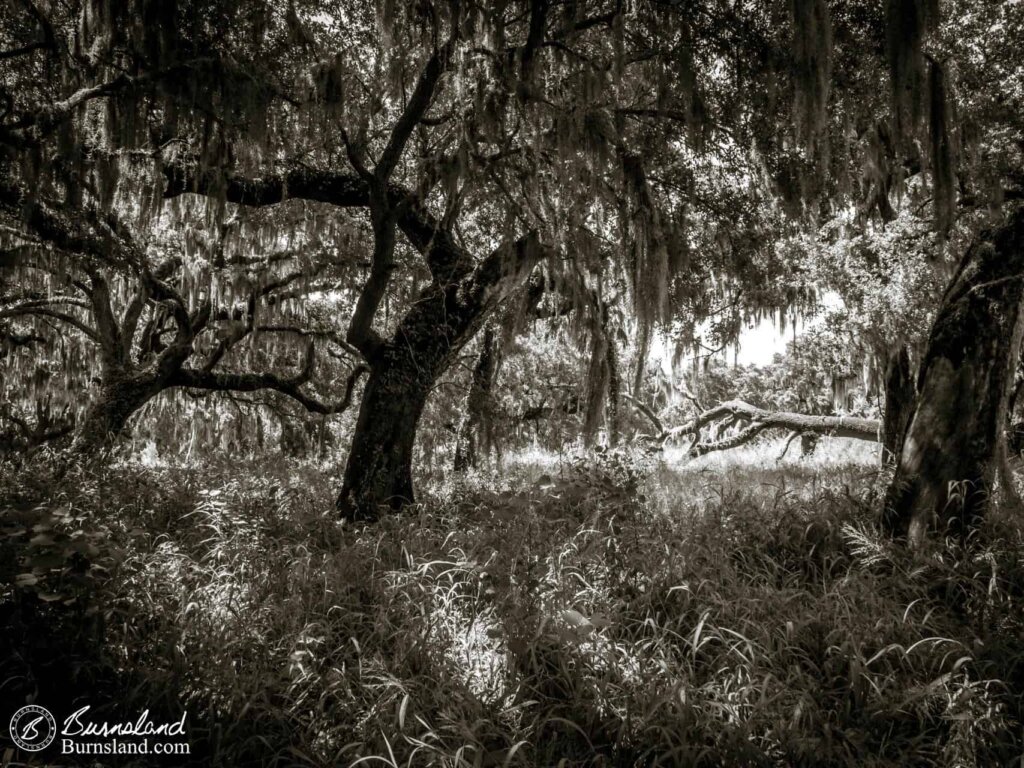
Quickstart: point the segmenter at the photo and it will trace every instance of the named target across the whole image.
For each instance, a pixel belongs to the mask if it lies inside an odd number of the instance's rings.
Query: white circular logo
[[[36,705],[29,705],[18,709],[10,719],[10,735],[15,744],[20,748],[29,752],[41,751],[51,744],[55,737],[57,729],[54,717],[47,709]]]

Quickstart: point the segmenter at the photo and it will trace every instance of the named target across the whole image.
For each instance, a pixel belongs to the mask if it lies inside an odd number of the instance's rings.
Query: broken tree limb
[[[786,455],[791,445],[796,438],[802,437],[803,433],[797,432],[792,432],[784,445],[783,449],[780,454],[777,458],[777,461],[781,461]]]
[[[695,442],[691,447],[689,453],[692,458],[712,452],[731,449],[746,443],[767,430],[778,428],[801,434],[814,434],[874,441],[879,441],[880,420],[848,416],[821,416],[790,412],[777,412],[758,408],[742,401],[734,401],[723,403],[696,417],[692,422],[691,432],[699,433],[702,428],[716,421],[731,423],[741,420],[748,421],[748,426],[725,438],[708,442]]]
[[[703,412],[681,425],[670,429],[661,428],[660,433],[652,440],[655,447],[660,448],[670,440],[689,435],[694,438],[688,453],[692,456],[699,456],[708,453],[738,447],[769,429],[781,429],[799,434],[812,434],[851,438],[875,442],[879,440],[881,423],[876,419],[848,416],[824,416],[762,409],[740,400],[734,400],[721,403]],[[734,434],[722,439],[700,442],[702,429],[716,423],[730,426],[739,423],[747,423],[744,427]],[[662,424],[651,410],[634,399],[630,398],[639,411],[649,419],[659,429]]]
[[[627,393],[623,393],[623,398],[634,405],[639,412],[649,420],[657,431],[657,437],[664,439],[662,436],[666,435],[666,431],[662,423],[650,407],[635,397]]]
[[[692,459],[712,452],[732,449],[748,442],[772,426],[766,423],[755,421],[745,428],[728,437],[723,439],[705,443],[695,441],[691,446],[688,453]]]

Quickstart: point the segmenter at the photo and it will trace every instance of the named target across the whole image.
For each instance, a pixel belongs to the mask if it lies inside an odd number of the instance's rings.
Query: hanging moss
[[[892,109],[894,133],[898,144],[910,138],[921,117],[926,83],[926,66],[923,45],[926,36],[935,26],[939,17],[937,0],[887,0],[887,50],[893,101]]]
[[[687,134],[692,146],[698,152],[703,152],[708,139],[711,125],[708,119],[707,106],[697,78],[697,66],[694,60],[695,43],[690,23],[684,23],[680,32],[680,41],[671,85],[679,90],[680,97],[684,100]],[[666,81],[666,90],[670,86]]]
[[[819,145],[827,136],[828,103],[831,81],[832,59],[832,36],[831,21],[826,0],[792,0],[791,6],[793,29],[792,41],[794,89],[794,113],[797,138],[813,155],[818,151]]]
[[[649,190],[643,165],[639,158],[628,154],[623,156],[622,167],[625,190],[625,217],[622,234],[625,248],[631,255],[629,274],[632,288],[634,309],[641,326],[651,326],[665,319],[668,309],[668,288],[670,284],[670,259],[661,225],[660,215]]]
[[[947,234],[954,218],[956,199],[956,180],[955,159],[951,137],[952,121],[950,98],[947,90],[944,70],[938,62],[932,61],[929,68],[929,142],[933,187],[933,208],[936,229],[943,235]]]

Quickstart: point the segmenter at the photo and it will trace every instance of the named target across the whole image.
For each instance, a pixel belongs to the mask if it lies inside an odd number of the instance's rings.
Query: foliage
[[[1022,191],[1024,2],[808,0],[588,0],[265,2],[258,0],[27,0],[0,7],[0,451],[0,564],[0,680],[4,698],[65,706],[87,695],[113,720],[144,709],[174,717],[187,707],[195,764],[238,765],[1006,765],[1022,754],[1021,524],[996,515],[968,543],[936,542],[921,557],[896,548],[873,529],[884,481],[872,456],[782,463],[772,442],[747,447],[743,464],[705,459],[683,467],[620,444],[645,417],[623,407],[627,392],[671,426],[708,402],[739,397],[770,409],[875,414],[886,362],[905,346],[918,357],[953,263]],[[761,369],[704,364],[754,321],[812,321],[783,357]],[[411,508],[370,528],[342,522],[326,486],[349,447],[340,503],[364,519],[405,501]],[[649,370],[655,339],[695,362],[686,392]],[[460,439],[475,428],[494,457],[454,480],[448,471]],[[105,449],[132,426],[135,440],[121,456]],[[48,446],[68,437],[78,462]],[[412,504],[412,470],[429,490]]]
[[[968,551],[939,545],[929,558],[914,561],[879,538],[870,521],[876,487],[863,463],[733,467],[729,478],[637,462],[626,454],[608,453],[597,463],[582,461],[555,472],[525,464],[481,487],[447,488],[414,515],[384,519],[374,532],[339,525],[302,465],[264,465],[250,475],[213,467],[201,471],[128,468],[75,482],[82,495],[55,489],[50,508],[91,519],[100,509],[118,511],[107,535],[125,550],[91,598],[105,619],[91,641],[41,675],[43,653],[27,653],[8,691],[16,699],[38,688],[39,701],[56,702],[61,692],[117,690],[117,711],[185,707],[196,764],[351,764],[369,760],[395,764],[581,764],[944,765],[999,765],[1020,752],[1020,678],[1020,530],[994,521]],[[56,600],[45,605],[67,640],[78,617]],[[14,585],[4,597],[5,612],[32,601],[29,587]],[[141,481],[151,490],[141,505],[133,487]],[[76,674],[60,676],[64,664],[85,663]]]
[[[388,340],[444,267],[422,233],[436,230],[466,270],[531,233],[545,246],[534,275],[572,311],[570,340],[590,361],[583,424],[588,440],[603,420],[614,431],[619,385],[630,366],[641,375],[654,325],[668,330],[679,349],[698,352],[734,340],[745,320],[809,314],[838,263],[859,275],[842,250],[886,251],[910,224],[897,221],[893,232],[877,226],[933,201],[934,222],[919,216],[914,227],[932,227],[956,249],[1019,161],[1018,81],[985,69],[987,30],[1020,31],[1017,9],[953,2],[941,19],[932,3],[894,0],[881,10],[858,3],[760,2],[736,12],[709,2],[686,14],[670,3],[514,3],[483,9],[456,3],[384,4],[350,2],[343,11],[295,1],[284,10],[222,0],[115,4],[89,1],[50,9],[5,9],[4,95],[10,105],[0,132],[5,167],[2,302],[5,340],[35,338],[11,368],[19,420],[34,411],[46,361],[59,361],[67,381],[47,394],[81,423],[84,409],[109,393],[88,383],[139,375],[161,348],[192,344],[183,374],[163,384],[233,390],[239,383],[292,395],[287,385],[312,335],[319,346],[314,396],[320,403],[346,385],[328,350],[350,371],[368,354],[370,331]],[[371,177],[409,197],[402,223],[389,214]],[[825,225],[824,243],[795,244],[815,224]],[[110,363],[118,340],[133,365]],[[876,278],[902,268],[884,257]],[[877,86],[888,73],[891,100]]]
[[[871,360],[858,344],[861,327],[846,310],[829,310],[812,319],[787,347],[785,354],[776,354],[772,363],[765,365],[733,365],[716,356],[705,358],[702,365],[682,381],[672,382],[661,371],[649,372],[644,396],[652,405],[663,426],[669,429],[683,424],[706,410],[729,400],[740,400],[758,408],[815,415],[850,415],[878,418],[885,396],[871,379]],[[642,432],[649,431],[651,425],[638,415],[637,428]]]
[[[923,349],[935,310],[953,268],[948,252],[944,252],[924,220],[909,206],[899,212],[898,217],[883,227],[871,227],[861,230],[850,228],[848,219],[838,218],[823,228],[820,236],[823,242],[820,256],[807,262],[816,283],[839,295],[847,312],[850,340],[860,346],[864,357],[884,358],[884,350],[903,344],[917,350]],[[969,241],[971,226],[965,223],[962,229],[952,235],[959,242]]]

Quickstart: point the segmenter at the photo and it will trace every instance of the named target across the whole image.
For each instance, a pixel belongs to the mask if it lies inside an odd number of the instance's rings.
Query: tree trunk
[[[72,455],[92,459],[112,447],[133,414],[160,391],[162,387],[153,379],[119,375],[109,375],[104,377],[96,400],[87,410],[77,430],[71,446]]]
[[[414,502],[412,463],[416,430],[429,393],[478,324],[467,322],[461,333],[444,333],[454,330],[427,307],[428,303],[443,307],[443,301],[419,302],[398,328],[395,339],[388,341],[373,361],[362,399],[338,502],[339,509],[345,519],[371,521],[378,518],[382,508],[394,511]]]
[[[343,516],[351,520],[372,520],[377,518],[382,506],[395,510],[414,501],[412,474],[412,461],[416,429],[431,388],[441,372],[435,364],[429,371],[407,345],[390,344],[372,367],[363,395],[338,503]]]
[[[453,470],[461,473],[478,464],[478,446],[489,452],[491,427],[490,423],[491,395],[496,366],[495,334],[493,324],[489,323],[484,332],[480,354],[473,371],[470,389],[466,402],[466,412],[457,436]]]
[[[887,495],[883,524],[894,537],[906,539],[911,546],[919,546],[928,530],[949,531],[964,538],[986,511],[999,465],[1008,403],[1020,341],[1024,262],[1024,214],[1018,209],[1006,225],[986,233],[968,250],[939,308],[920,373],[918,403],[906,435],[895,476]]]
[[[887,364],[885,382],[885,401],[882,431],[882,463],[886,466],[895,465],[903,444],[904,439],[913,411],[916,394],[907,347],[902,346],[897,353],[891,354]]]
[[[383,509],[396,510],[414,501],[411,465],[416,428],[430,391],[491,312],[514,288],[520,286],[545,251],[534,234],[493,252],[460,281],[428,287],[401,321],[392,339],[383,342],[369,360],[371,371],[362,400],[337,506],[344,519],[375,521]]]
[[[622,384],[618,353],[614,337],[610,336],[608,340],[609,345],[607,354],[608,374],[608,397],[606,419],[609,448],[618,445],[621,434],[621,394]]]

